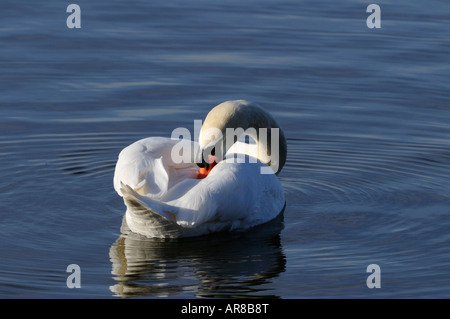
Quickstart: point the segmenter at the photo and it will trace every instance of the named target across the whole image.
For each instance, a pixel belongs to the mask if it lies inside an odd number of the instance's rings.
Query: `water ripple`
[[[387,141],[374,141],[369,139],[349,140],[337,137],[330,139],[300,140],[289,140],[289,157],[284,174],[281,175],[288,192],[297,192],[300,188],[305,195],[341,202],[353,201],[363,203],[367,206],[378,206],[382,197],[388,200],[390,194],[397,191],[412,192],[427,189],[430,194],[433,190],[442,196],[448,196],[448,184],[447,179],[443,171],[449,171],[450,155],[446,146],[432,145]],[[383,201],[387,205],[392,204],[392,197],[390,201]]]

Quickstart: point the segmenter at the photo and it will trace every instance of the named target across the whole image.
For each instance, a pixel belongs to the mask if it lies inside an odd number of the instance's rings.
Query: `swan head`
[[[202,153],[202,162],[197,164],[201,167],[205,167],[210,170],[210,165],[214,165],[224,159],[225,154],[233,147],[237,145],[238,138],[243,135],[248,135],[255,141],[255,145],[244,150],[245,154],[256,158],[262,162],[270,166],[277,175],[285,164],[287,153],[287,145],[284,134],[275,119],[267,112],[257,105],[244,100],[225,101],[214,107],[207,115],[200,131],[199,139],[199,143]]]

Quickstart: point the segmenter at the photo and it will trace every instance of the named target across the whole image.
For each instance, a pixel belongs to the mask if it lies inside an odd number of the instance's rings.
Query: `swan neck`
[[[281,170],[286,160],[287,149],[285,137],[283,131],[273,117],[259,106],[250,103],[242,100],[236,101],[229,101],[218,105],[209,112],[203,124],[200,134],[200,144],[203,150],[210,148],[216,148],[216,154],[225,155],[236,143],[243,134],[245,134],[253,138],[256,143],[256,148],[251,153],[247,152],[246,154],[256,158],[262,162],[270,166],[273,171],[278,174]]]

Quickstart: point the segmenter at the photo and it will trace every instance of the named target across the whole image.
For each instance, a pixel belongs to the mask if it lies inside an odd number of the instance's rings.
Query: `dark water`
[[[0,298],[23,298],[196,297],[359,298],[450,297],[450,40],[450,7],[446,1],[380,1],[382,29],[368,29],[366,23],[368,1],[195,1],[80,1],[82,29],[66,28],[66,3],[59,1],[4,1],[0,11]],[[277,118],[288,138],[288,161],[280,176],[287,198],[287,208],[279,220],[251,231],[180,240],[146,240],[121,228],[125,207],[111,185],[117,153],[132,141],[149,136],[169,136],[175,127],[193,128],[193,119],[202,119],[212,106],[229,99],[247,99],[259,103]],[[66,287],[68,264],[79,264],[81,271],[81,289]],[[367,265],[378,264],[381,270],[381,288],[367,288]]]

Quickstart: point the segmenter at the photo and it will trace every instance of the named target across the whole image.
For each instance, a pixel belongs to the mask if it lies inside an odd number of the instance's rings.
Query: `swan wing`
[[[179,161],[174,160],[172,152],[173,147],[180,143],[185,149],[195,151],[199,144],[185,140],[178,140],[160,137],[150,137],[138,141],[124,148],[120,153],[116,164],[113,183],[116,191],[120,196],[124,196],[121,190],[121,183],[129,186],[135,190],[140,194],[153,198],[160,198],[166,194],[169,188],[185,178],[194,178],[198,173],[198,168],[194,163],[187,161]]]
[[[174,221],[175,213],[178,209],[175,207],[171,207],[164,203],[141,195],[129,186],[122,183],[120,191],[123,195],[124,202],[127,208],[126,214],[125,216],[128,227],[135,232],[148,237],[179,237],[181,232],[181,227]]]

